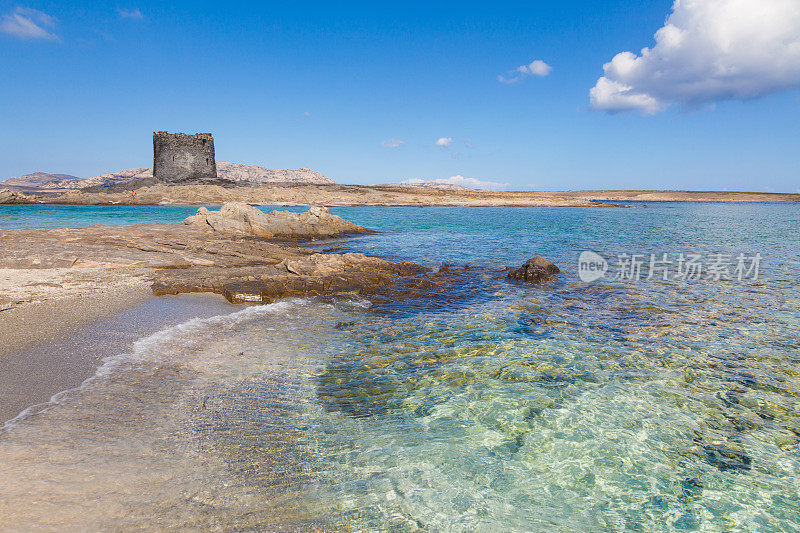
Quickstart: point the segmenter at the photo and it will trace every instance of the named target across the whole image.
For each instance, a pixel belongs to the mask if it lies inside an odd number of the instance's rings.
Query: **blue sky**
[[[240,5],[193,1],[168,4],[81,2],[0,3],[0,46],[1,54],[0,179],[39,170],[87,176],[152,164],[152,131],[213,132],[218,160],[257,164],[272,168],[310,167],[342,183],[387,183],[411,178],[442,179],[457,176],[504,184],[513,189],[686,189],[796,191],[800,190],[800,80],[787,44],[800,39],[800,24],[794,26],[792,0],[744,0],[771,4],[782,22],[754,29],[773,38],[755,44],[765,55],[782,58],[781,68],[735,50],[724,57],[739,75],[719,81],[703,65],[721,62],[703,36],[708,20],[722,21],[726,42],[753,43],[747,32],[754,16],[736,14],[731,23],[714,11],[677,12],[671,20],[684,33],[679,42],[667,35],[651,54],[639,56],[671,14],[673,1],[581,1],[510,3],[327,3]],[[538,59],[551,69],[517,69]],[[693,76],[691,94],[677,80]],[[604,71],[604,65],[626,50],[637,57],[622,56]],[[673,66],[675,72],[659,70],[664,63]]]

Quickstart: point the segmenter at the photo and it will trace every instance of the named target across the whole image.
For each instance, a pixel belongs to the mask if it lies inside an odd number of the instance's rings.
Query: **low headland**
[[[154,184],[135,189],[121,190],[110,187],[106,190],[73,190],[62,192],[29,192],[0,188],[0,204],[142,205],[220,205],[225,202],[241,202],[257,205],[292,206],[317,205],[340,206],[507,206],[602,207],[613,206],[626,202],[658,202],[683,201],[706,202],[800,202],[800,194],[720,191],[494,191],[467,189],[443,189],[393,185],[366,186],[362,185],[277,183],[273,184],[241,187],[225,187],[218,185],[176,185]]]
[[[226,202],[241,202],[256,205],[295,206],[319,205],[338,206],[562,206],[567,207],[608,206],[632,201],[800,202],[800,194],[720,191],[651,191],[619,190],[577,191],[501,191],[479,190],[435,180],[431,181],[414,180],[386,185],[350,185],[340,184],[318,172],[306,168],[273,170],[258,166],[222,162],[217,164],[217,174],[213,180],[184,179],[168,181],[156,179],[151,168],[134,168],[84,179],[64,174],[35,173],[8,179],[0,183],[0,204],[145,205],[220,205]]]

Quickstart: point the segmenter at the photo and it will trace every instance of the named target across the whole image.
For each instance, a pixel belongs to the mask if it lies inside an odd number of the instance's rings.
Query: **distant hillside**
[[[217,162],[217,173],[219,178],[240,182],[250,182],[255,184],[270,183],[297,183],[320,184],[335,184],[333,180],[319,173],[306,168],[277,170],[272,170],[261,166],[224,162]]]
[[[45,189],[48,184],[55,183],[66,180],[75,180],[80,179],[74,176],[65,174],[57,174],[41,172],[37,172],[17,177],[12,177],[0,183],[5,187],[12,187],[22,189]]]
[[[427,181],[419,179],[410,179],[401,182],[388,184],[383,186],[432,189],[445,190],[461,190],[466,191],[475,189],[456,184],[443,182],[442,180],[431,180]]]
[[[0,186],[31,191],[61,191],[121,185],[140,179],[153,178],[152,168],[133,168],[83,179],[64,174],[51,174],[39,172],[19,177],[14,177],[0,183]],[[223,180],[245,184],[258,185],[268,183],[323,184],[336,184],[333,180],[319,173],[306,168],[277,170],[268,169],[260,166],[223,162],[218,162],[217,167],[218,177]]]
[[[76,178],[62,181],[55,183],[53,188],[60,189],[83,189],[89,187],[100,186],[107,187],[119,184],[123,184],[138,179],[152,177],[152,169],[148,168],[134,168],[124,170],[114,173],[100,175],[84,179]]]

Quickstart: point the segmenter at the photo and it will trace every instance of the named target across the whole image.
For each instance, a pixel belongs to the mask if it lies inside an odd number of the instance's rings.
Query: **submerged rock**
[[[227,202],[217,211],[210,211],[204,207],[199,208],[196,215],[188,217],[184,222],[186,224],[223,233],[268,238],[301,239],[310,239],[330,237],[346,234],[370,233],[367,229],[331,214],[326,207],[312,207],[305,213],[294,213],[287,211],[275,211],[265,213],[253,206],[239,202]]]
[[[518,280],[533,283],[540,283],[548,280],[561,271],[553,262],[539,256],[528,260],[521,268],[515,270],[507,267],[508,273],[508,279]]]
[[[708,462],[712,465],[723,471],[731,470],[746,471],[751,470],[751,458],[743,451],[731,449],[726,446],[713,444],[704,446],[704,450]]]

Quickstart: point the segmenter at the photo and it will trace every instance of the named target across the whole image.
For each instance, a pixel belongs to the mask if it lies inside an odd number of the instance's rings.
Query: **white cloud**
[[[552,66],[541,60],[534,60],[529,64],[520,66],[504,75],[498,75],[498,82],[509,84],[515,83],[528,76],[533,76],[544,77],[550,74],[552,70]]]
[[[393,139],[386,140],[381,142],[381,146],[385,147],[386,148],[397,148],[402,146],[406,144],[406,142],[402,140],[391,138]]]
[[[676,104],[689,108],[728,99],[748,99],[783,90],[800,88],[800,2],[796,0],[676,0],[666,24],[655,33],[656,44],[651,48],[644,48],[639,55],[629,52],[618,53],[604,68],[604,75],[590,91],[591,108],[613,112],[637,110],[645,114],[654,114]]]
[[[0,31],[19,38],[26,39],[35,39],[58,40],[58,37],[46,28],[55,26],[56,19],[42,12],[33,9],[21,7],[17,7],[14,11],[9,14],[3,16],[0,22]]]
[[[489,190],[501,190],[509,187],[510,183],[502,183],[490,181],[484,181],[473,178],[467,178],[459,175],[444,179],[438,179],[430,180],[430,182],[440,184],[458,185],[474,189]],[[400,183],[415,185],[426,183],[426,181],[418,178],[411,178]]]
[[[144,17],[139,8],[136,8],[129,10],[119,8],[118,11],[120,18],[137,19],[143,19]]]
[[[441,137],[436,140],[435,145],[442,148],[448,148],[452,143],[454,139],[449,137]]]

